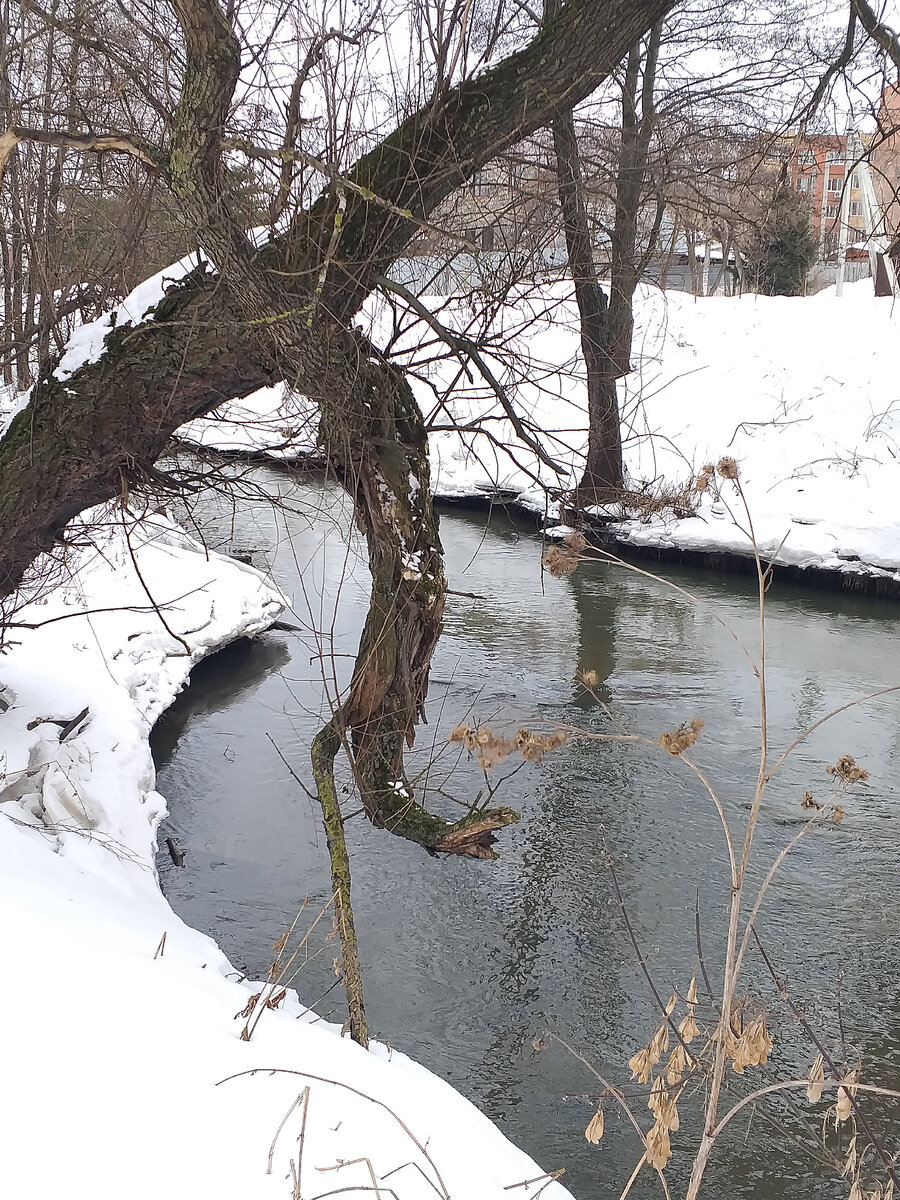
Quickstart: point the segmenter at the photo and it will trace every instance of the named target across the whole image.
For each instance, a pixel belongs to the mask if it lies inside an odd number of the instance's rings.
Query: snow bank
[[[642,361],[639,377],[628,382],[631,393],[641,392],[641,430],[652,436],[635,439],[629,446],[628,466],[635,479],[684,480],[703,465],[726,455],[736,458],[761,550],[783,563],[848,573],[900,577],[900,523],[894,501],[900,482],[900,381],[894,359],[900,315],[891,299],[875,299],[870,280],[848,285],[839,300],[832,289],[805,299],[755,297],[697,300],[682,295],[646,296],[640,310]],[[634,544],[749,554],[749,537],[737,527],[728,508],[705,495],[694,519],[656,518],[644,524],[632,521],[618,528],[621,538]],[[736,502],[732,487],[725,487],[725,496]],[[739,524],[747,525],[738,504]]]
[[[637,293],[634,371],[620,386],[626,466],[632,488],[653,491],[687,483],[704,464],[727,454],[737,459],[761,550],[784,564],[900,579],[900,520],[894,520],[894,497],[900,484],[900,380],[894,359],[900,312],[890,299],[875,299],[870,280],[847,285],[840,300],[830,288],[810,298],[701,298],[643,287]],[[496,316],[472,300],[440,302],[440,320],[456,334],[487,341],[483,360],[560,472],[550,469],[517,435],[489,383],[469,360],[441,350],[441,360],[426,362],[421,325],[395,336],[395,349],[417,368],[412,382],[431,425],[432,477],[436,496],[459,500],[497,491],[536,512],[553,516],[558,509],[547,496],[576,482],[587,443],[576,309],[561,285],[547,285],[537,292],[520,291]],[[279,407],[266,414],[267,395],[224,406],[214,420],[193,424],[190,436],[209,445],[246,446],[288,454],[314,446],[313,422],[306,401],[279,397]],[[632,545],[750,554],[744,517],[705,496],[694,518],[632,516],[614,527],[621,540]],[[392,332],[388,312],[373,301],[367,314],[369,330],[377,340]]]
[[[634,489],[684,484],[702,465],[726,454],[738,460],[761,551],[787,565],[900,579],[900,522],[891,519],[899,475],[900,391],[893,350],[900,314],[892,301],[873,297],[871,280],[846,285],[840,300],[832,287],[810,298],[705,298],[641,287],[636,298],[634,373],[620,384],[626,466]],[[574,485],[586,448],[586,417],[576,309],[564,284],[514,291],[496,314],[487,299],[426,300],[449,330],[483,345],[482,359],[544,451],[545,462],[523,441],[502,409],[490,380],[464,353],[457,355],[414,319],[398,328],[388,307],[373,297],[363,317],[369,334],[415,368],[413,385],[431,426],[432,482],[439,498],[462,499],[496,492],[548,517],[557,512],[547,495]],[[309,401],[277,386],[224,405],[212,415],[182,428],[185,440],[218,449],[264,452],[283,459],[315,451],[316,411]],[[750,541],[729,510],[705,496],[692,519],[629,517],[614,528],[622,542],[638,545],[749,555]],[[172,283],[197,264],[190,256],[142,284],[109,316],[77,330],[56,372],[63,378],[98,354],[111,325],[140,319]]]
[[[303,1008],[293,993],[263,1015],[250,1042],[241,1041],[242,1011],[258,987],[240,980],[212,941],[177,918],[158,889],[154,869],[155,832],[165,804],[157,793],[147,737],[154,721],[183,685],[193,662],[236,636],[261,632],[279,615],[285,601],[257,570],[207,552],[160,513],[130,527],[130,551],[121,513],[106,511],[92,549],[81,550],[68,579],[15,613],[0,667],[0,887],[5,985],[0,994],[0,1021],[5,1032],[0,1097],[0,1194],[33,1200],[64,1194],[101,1200],[159,1200],[159,1196],[233,1198],[291,1196],[290,1159],[299,1164],[304,1198],[342,1189],[372,1191],[369,1167],[398,1200],[445,1196],[500,1200],[505,1186],[541,1175],[540,1170],[451,1088],[398,1053],[377,1047],[369,1055]],[[277,1138],[269,1173],[270,1147],[291,1104],[309,1086],[303,1147],[300,1106],[294,1109]],[[554,1184],[542,1194],[559,1200],[568,1193]],[[247,820],[254,821],[253,796],[247,796]],[[515,1193],[531,1196],[539,1183]]]

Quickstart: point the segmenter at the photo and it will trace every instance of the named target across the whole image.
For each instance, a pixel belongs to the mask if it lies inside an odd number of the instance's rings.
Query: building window
[[[843,150],[829,150],[826,154],[826,163],[836,165],[844,164],[845,156]]]
[[[524,162],[513,162],[510,166],[510,186],[513,191],[520,191],[531,177],[531,165]]]
[[[860,185],[859,176],[857,172],[854,172],[851,177],[851,189],[858,189]]]
[[[485,170],[480,170],[473,175],[472,185],[473,195],[477,197],[483,197],[488,195],[489,191],[489,183],[488,174]]]
[[[858,217],[862,215],[862,203],[859,201],[851,201],[850,206],[850,216]]]
[[[810,176],[804,176],[797,179],[797,190],[802,193],[809,192],[811,189],[812,180]]]
[[[464,235],[466,241],[471,244],[472,249],[477,245],[477,229],[473,227],[474,228],[465,228]]]
[[[831,177],[828,181],[828,191],[831,193],[838,193],[842,190],[843,182],[843,177]]]
[[[489,252],[494,251],[495,235],[495,230],[493,225],[483,227],[481,234],[481,250]]]
[[[826,217],[829,219],[837,219],[839,212],[839,206],[828,204],[826,210]]]
[[[814,166],[816,163],[815,153],[810,150],[805,150],[800,153],[798,160],[799,165],[804,166]]]

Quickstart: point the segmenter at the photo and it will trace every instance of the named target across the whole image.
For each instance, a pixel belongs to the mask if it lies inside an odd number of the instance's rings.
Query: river
[[[643,1151],[626,1119],[607,1101],[605,1138],[595,1147],[582,1136],[601,1088],[577,1056],[554,1039],[538,1053],[531,1042],[548,1030],[617,1084],[628,1084],[627,1059],[651,1036],[659,1017],[606,865],[609,852],[641,958],[661,993],[686,989],[697,962],[697,910],[708,972],[717,979],[729,880],[718,816],[695,779],[677,760],[653,747],[578,738],[539,764],[526,764],[498,788],[496,800],[521,811],[521,823],[502,832],[497,862],[434,857],[356,817],[347,823],[368,1016],[373,1033],[413,1056],[468,1096],[547,1169],[566,1168],[565,1182],[579,1200],[616,1195]],[[291,775],[309,784],[308,746],[335,689],[348,678],[368,591],[364,553],[338,489],[257,467],[250,479],[288,506],[203,499],[193,514],[214,547],[253,555],[291,596],[297,633],[273,633],[230,649],[197,668],[191,686],[160,722],[153,737],[160,787],[171,812],[163,831],[188,849],[184,868],[159,855],[161,883],[177,913],[216,938],[239,970],[264,977],[276,940],[309,897],[299,925],[306,927],[331,896],[328,861],[317,810]],[[653,578],[593,563],[560,580],[540,576],[540,542],[503,515],[452,512],[441,518],[451,588],[474,596],[450,596],[423,727],[408,767],[435,807],[452,816],[485,786],[484,778],[446,738],[453,725],[483,722],[502,730],[559,722],[593,733],[610,732],[610,720],[573,680],[578,669],[593,669],[615,720],[652,738],[696,716],[706,723],[694,755],[721,790],[731,820],[745,817],[759,764],[757,686],[737,645],[707,611]],[[803,744],[769,788],[750,873],[757,882],[806,815],[799,805],[805,789],[821,800],[829,791],[825,766],[848,751],[872,773],[847,799],[845,820],[813,832],[791,853],[771,889],[757,926],[765,947],[819,1036],[869,1082],[900,1088],[900,886],[897,770],[900,699],[885,697],[845,712]],[[892,605],[775,585],[767,602],[769,735],[778,749],[834,706],[900,680],[900,629]],[[833,1170],[833,1155],[847,1151],[847,1134],[821,1141],[821,1111],[783,1097],[743,1111],[717,1145],[704,1194],[717,1198],[846,1197],[850,1185]],[[774,1045],[769,1067],[747,1069],[751,1085],[805,1073],[816,1053],[755,952],[748,959],[743,989],[766,1003]],[[755,595],[747,579],[668,571],[753,646],[758,624]],[[309,939],[309,958],[294,982],[304,1000],[338,1022],[344,1016],[323,921]],[[674,1195],[682,1191],[696,1129],[687,1095],[669,1169]],[[873,1107],[873,1118],[896,1143],[896,1110]],[[662,1195],[647,1171],[630,1195]],[[748,1086],[732,1074],[730,1096]]]

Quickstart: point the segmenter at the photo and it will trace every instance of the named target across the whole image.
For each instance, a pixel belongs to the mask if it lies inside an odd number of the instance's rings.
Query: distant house
[[[895,242],[900,236],[900,86],[884,88],[878,118],[878,131],[874,137],[871,161],[871,173],[875,193],[885,218],[885,233]]]
[[[787,177],[790,184],[807,203],[813,235],[820,244],[824,258],[829,256],[837,249],[840,227],[841,205],[849,188],[847,223],[850,229],[849,238],[850,243],[864,239],[866,226],[859,176],[852,161],[848,161],[848,140],[846,136],[834,134],[786,135],[778,140],[774,152],[787,162]]]

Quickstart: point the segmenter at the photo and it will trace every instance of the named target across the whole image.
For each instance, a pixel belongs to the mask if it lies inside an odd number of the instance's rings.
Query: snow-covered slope
[[[895,519],[893,500],[900,482],[900,374],[895,366],[900,310],[890,299],[875,299],[870,280],[848,285],[839,300],[831,288],[810,298],[706,298],[641,287],[636,304],[634,371],[620,386],[626,464],[632,488],[653,491],[687,482],[704,464],[729,454],[737,460],[762,549],[783,562],[845,572],[895,575],[900,569],[900,520]],[[490,321],[468,300],[445,305],[440,319],[455,331],[470,336],[487,332],[499,349],[483,357],[549,455],[564,471],[555,474],[516,434],[479,370],[451,355],[420,369],[413,385],[435,428],[430,440],[435,494],[449,499],[477,496],[499,486],[536,512],[555,512],[546,491],[573,485],[587,444],[576,312],[562,285],[546,285],[537,293],[523,293]],[[305,401],[278,396],[274,410],[266,392],[224,407],[213,418],[187,427],[187,436],[212,446],[264,448],[288,454],[314,445],[314,426]],[[618,527],[622,539],[636,544],[749,553],[749,543],[725,508],[704,497],[694,519],[634,517]],[[376,338],[390,331],[385,311],[373,302],[367,316]],[[397,341],[416,362],[421,329]],[[452,417],[463,430],[447,429]]]
[[[305,1196],[373,1186],[368,1164],[387,1194],[406,1200],[444,1196],[501,1200],[505,1188],[542,1172],[450,1087],[400,1054],[378,1047],[368,1054],[303,1008],[293,992],[263,1014],[250,1041],[241,1040],[242,1012],[258,987],[239,978],[212,941],[176,918],[158,889],[154,869],[155,832],[165,804],[156,792],[148,735],[155,719],[181,688],[194,661],[236,636],[261,632],[279,615],[286,601],[258,571],[208,552],[159,513],[130,526],[130,551],[120,512],[99,513],[94,546],[69,562],[70,578],[14,614],[0,668],[0,917],[4,985],[0,992],[0,1025],[4,1029],[0,1097],[0,1196],[44,1200],[60,1195],[101,1199],[290,1197],[292,1158]],[[293,1109],[270,1152],[283,1118],[308,1084],[302,1147],[303,1104]],[[247,798],[247,821],[254,820],[252,795]],[[555,1183],[544,1195],[567,1196]]]

